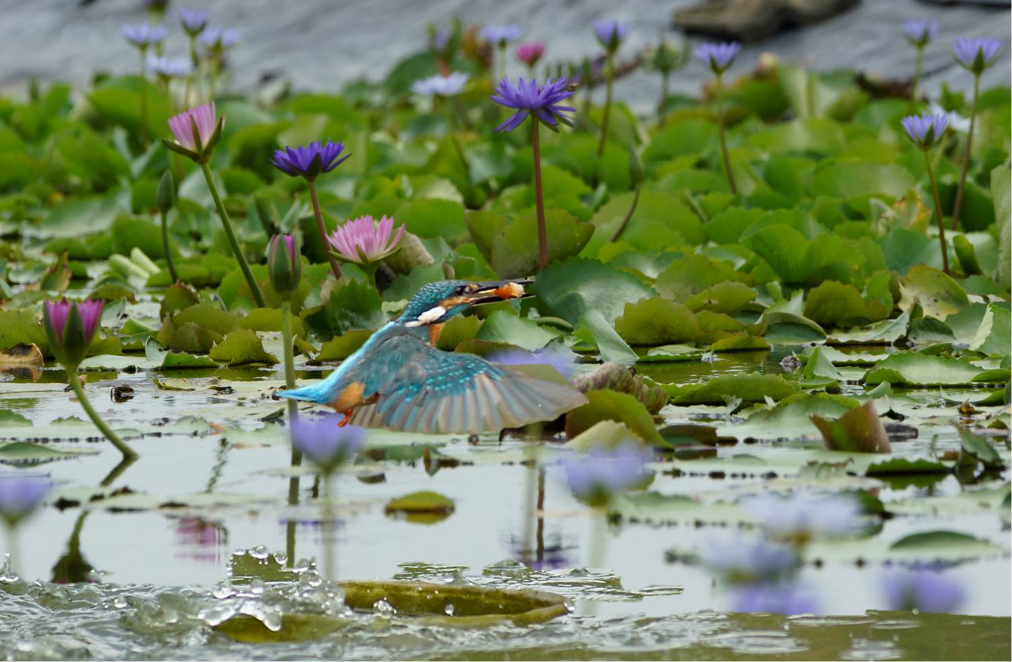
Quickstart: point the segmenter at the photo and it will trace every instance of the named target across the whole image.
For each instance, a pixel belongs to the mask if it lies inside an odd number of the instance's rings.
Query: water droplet
[[[255,596],[262,596],[265,591],[265,584],[263,580],[259,578],[252,578],[249,583],[249,593]]]
[[[453,604],[452,603],[448,603],[444,608],[444,613],[449,616],[453,616],[455,613],[455,608]]]
[[[269,551],[264,545],[259,545],[251,549],[250,549],[248,553],[251,558],[261,561],[265,561],[269,556]]]
[[[288,559],[287,555],[283,552],[275,552],[273,555],[274,560],[280,565],[284,565]]]
[[[227,580],[218,582],[212,592],[213,597],[220,599],[224,599],[235,596],[235,592],[232,587],[231,582]]]
[[[257,619],[266,627],[270,630],[275,632],[280,631],[282,623],[282,615],[281,611],[278,607],[270,606],[258,601],[247,600],[240,605],[239,612]]]
[[[386,616],[392,616],[397,613],[396,609],[384,598],[382,598],[373,604],[373,609],[375,613]]]
[[[235,615],[236,611],[235,603],[231,602],[227,603],[221,603],[209,606],[200,610],[197,615],[198,619],[206,623],[212,627],[219,625]]]

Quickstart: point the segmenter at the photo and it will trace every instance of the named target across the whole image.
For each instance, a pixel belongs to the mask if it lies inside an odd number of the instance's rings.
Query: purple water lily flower
[[[515,52],[516,58],[532,69],[544,55],[546,51],[546,47],[544,43],[540,42],[530,42],[517,45]]]
[[[179,10],[178,15],[179,20],[184,30],[191,36],[196,36],[200,33],[207,27],[209,20],[209,12],[205,10],[197,10],[184,8]]]
[[[835,537],[851,535],[859,531],[862,526],[860,506],[855,499],[845,496],[823,496],[802,492],[785,498],[774,495],[765,495],[744,500],[743,505],[772,539],[803,544],[816,535]]]
[[[549,127],[556,127],[558,122],[572,126],[572,120],[562,113],[576,111],[573,107],[557,105],[562,101],[570,97],[574,94],[566,79],[548,80],[540,86],[534,77],[527,82],[521,77],[517,85],[507,79],[500,81],[491,98],[498,104],[517,111],[494,131],[499,132],[508,132],[514,130],[532,113]]]
[[[68,328],[68,318],[72,307],[76,306],[79,312],[83,327],[83,339],[86,345],[90,343],[98,329],[103,305],[102,300],[89,300],[77,303],[65,301],[46,301],[45,305],[53,334],[59,342],[65,342],[69,339],[67,335]]]
[[[342,154],[344,147],[342,142],[333,143],[328,139],[325,144],[320,141],[312,142],[307,145],[293,148],[289,146],[282,150],[276,150],[271,162],[274,166],[289,176],[299,176],[309,179],[314,179],[321,173],[326,173],[331,171],[350,157],[350,153],[338,158]]]
[[[327,239],[337,253],[335,257],[350,262],[361,264],[368,264],[377,262],[396,252],[405,230],[403,224],[398,230],[397,234],[392,236],[394,218],[385,216],[376,224],[372,216],[364,216],[339,226]]]
[[[902,25],[902,31],[910,43],[916,47],[923,47],[933,39],[939,30],[939,24],[936,20],[920,19],[913,19],[904,22]]]
[[[566,347],[561,347],[530,352],[523,350],[514,350],[496,353],[486,357],[489,361],[505,365],[549,365],[567,379],[571,376],[577,355]]]
[[[443,97],[450,97],[459,94],[467,84],[469,79],[469,74],[461,72],[453,72],[446,76],[437,75],[417,80],[411,85],[411,91],[421,96],[430,97],[438,96]]]
[[[731,536],[710,535],[703,540],[699,552],[700,562],[711,571],[724,577],[726,581],[734,583],[744,582],[771,581],[793,573],[801,565],[796,549],[791,545],[769,541],[762,537],[737,535]]]
[[[942,137],[948,125],[949,119],[948,115],[944,113],[939,113],[934,115],[908,116],[902,119],[901,123],[911,141],[924,149],[928,149]]]
[[[733,611],[745,613],[769,613],[787,615],[818,614],[820,610],[817,595],[810,589],[794,581],[785,580],[776,582],[761,582],[737,587],[731,592]]]
[[[177,144],[185,149],[197,154],[202,154],[216,130],[218,124],[217,120],[215,102],[195,107],[168,119],[168,124]],[[198,135],[194,135],[193,128],[194,124]]]
[[[736,41],[732,42],[711,42],[703,43],[695,49],[696,56],[703,64],[709,67],[717,75],[723,74],[733,63],[741,48],[741,44]]]
[[[23,475],[5,474],[0,477],[0,515],[11,527],[35,509],[45,498],[53,486],[47,477],[36,475]]]
[[[162,25],[152,26],[146,23],[138,24],[123,24],[121,27],[121,32],[131,44],[138,48],[145,49],[151,45],[162,41],[169,33],[168,27]]]
[[[956,40],[952,45],[952,55],[960,65],[977,75],[981,74],[995,62],[1004,42],[999,39],[980,37],[969,38],[964,37]]]
[[[932,613],[955,613],[962,605],[965,600],[966,592],[963,586],[956,580],[943,572],[920,569],[895,569],[883,574],[881,587],[889,609],[909,611],[915,610]]]
[[[520,25],[516,24],[495,25],[491,24],[484,26],[480,31],[480,37],[487,42],[503,47],[508,43],[516,40],[521,36],[523,29]]]
[[[241,37],[239,31],[233,28],[224,28],[217,26],[207,25],[199,36],[199,43],[210,51],[223,51],[233,46],[240,41]]]
[[[149,53],[146,58],[146,66],[148,70],[159,76],[167,79],[176,78],[184,78],[190,75],[193,71],[193,64],[189,57],[177,57],[159,56]]]
[[[598,40],[605,49],[612,52],[616,51],[621,45],[628,35],[630,28],[629,24],[621,21],[613,20],[601,20],[593,23],[593,29]]]
[[[595,450],[582,454],[576,454],[559,460],[558,464],[564,472],[569,488],[577,498],[587,501],[596,506],[604,505],[612,495],[629,489],[640,483],[647,475],[645,466],[648,456],[640,444],[629,441],[609,450]]]
[[[103,304],[101,300],[90,300],[83,302],[71,302],[65,301],[45,301],[43,315],[44,326],[53,354],[65,367],[74,368],[85,358],[87,349],[99,329]]]
[[[364,440],[365,432],[363,428],[352,425],[338,427],[342,418],[332,413],[316,419],[299,418],[293,423],[291,432],[292,442],[296,449],[326,472],[332,471],[335,467],[354,458],[360,450]]]

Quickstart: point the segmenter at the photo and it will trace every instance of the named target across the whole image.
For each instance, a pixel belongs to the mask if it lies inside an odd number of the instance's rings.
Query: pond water
[[[156,376],[180,391],[160,389],[144,371],[131,371],[123,365],[116,370],[89,373],[87,391],[101,413],[133,440],[142,458],[96,492],[119,458],[91,429],[53,421],[79,414],[58,368],[4,374],[0,406],[29,418],[34,426],[4,430],[5,438],[46,441],[54,448],[95,451],[32,467],[50,474],[65,498],[39,512],[19,531],[15,569],[27,582],[6,574],[0,583],[1,656],[18,658],[223,657],[282,658],[316,656],[437,658],[574,657],[848,659],[1007,658],[1010,572],[1008,510],[953,508],[962,497],[1006,486],[1002,474],[964,485],[953,475],[886,480],[878,498],[899,515],[883,520],[875,539],[887,544],[915,532],[944,528],[996,543],[996,551],[956,563],[946,572],[968,591],[960,616],[879,613],[889,605],[882,590],[883,563],[864,552],[814,550],[800,576],[816,597],[818,616],[796,618],[733,615],[727,589],[703,568],[673,561],[666,549],[691,549],[719,529],[735,530],[718,516],[680,516],[629,507],[608,523],[573,498],[554,465],[559,445],[485,435],[470,439],[377,432],[370,435],[365,457],[335,479],[336,575],[342,579],[406,579],[547,590],[567,597],[573,613],[541,625],[457,631],[377,615],[314,644],[240,645],[212,631],[199,615],[227,589],[231,562],[245,554],[306,570],[322,556],[329,530],[321,521],[321,483],[310,469],[290,469],[286,434],[273,420],[283,405],[269,395],[282,382],[276,370],[252,369]],[[804,482],[790,466],[792,449],[817,447],[808,441],[720,444],[715,459],[656,462],[652,493],[691,496],[704,503]],[[778,352],[724,355],[712,360],[659,365],[643,371],[661,381],[688,383],[707,375],[748,371],[783,372],[779,359],[791,352],[779,347]],[[456,501],[454,513],[426,524],[393,518],[383,512],[388,500],[418,490],[434,490]],[[955,432],[925,425],[914,439],[894,444],[894,455],[913,457],[960,447]],[[665,408],[669,420],[731,420],[728,407]],[[89,568],[98,583],[56,585],[57,573]],[[714,462],[737,456],[767,465],[743,464],[741,471],[717,471]],[[133,398],[117,403],[109,396],[114,386],[131,386]],[[299,380],[314,379],[329,367],[303,366]],[[298,476],[298,505],[288,503],[291,476]],[[949,635],[932,646],[943,624]],[[935,393],[924,405],[940,405]]]

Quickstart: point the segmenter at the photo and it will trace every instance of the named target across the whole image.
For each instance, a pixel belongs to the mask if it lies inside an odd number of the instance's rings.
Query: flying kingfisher
[[[279,396],[327,405],[345,415],[341,423],[423,433],[475,433],[519,427],[536,422],[553,420],[563,413],[588,402],[584,395],[552,369],[538,365],[551,373],[527,371],[524,366],[497,365],[475,355],[446,352],[434,348],[445,321],[473,306],[529,296],[522,287],[532,281],[471,282],[455,280],[430,283],[419,289],[400,316],[382,327],[323,381],[294,390],[277,392]]]

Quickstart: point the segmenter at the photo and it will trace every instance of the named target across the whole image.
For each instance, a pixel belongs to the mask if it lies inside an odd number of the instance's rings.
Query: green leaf
[[[651,416],[644,405],[634,396],[608,389],[585,392],[588,403],[569,412],[566,416],[566,437],[572,439],[603,420],[612,420],[622,423],[647,443],[659,446],[667,446],[659,434]]]
[[[888,382],[893,385],[902,384],[914,386],[937,386],[968,385],[972,383],[973,378],[981,372],[980,368],[961,360],[919,353],[906,352],[892,355],[880,362],[865,375],[865,384],[870,385]]]
[[[608,321],[603,316],[599,310],[588,310],[584,316],[579,319],[573,334],[577,339],[597,348],[602,360],[608,362],[631,363],[637,361],[637,355],[619,335]]]
[[[961,451],[974,458],[974,460],[983,464],[986,469],[993,470],[999,470],[1004,468],[1005,464],[998,453],[985,438],[975,434],[968,428],[961,426],[956,426],[961,440]]]
[[[844,330],[838,329],[834,330],[830,338],[830,342],[839,343],[878,344],[890,344],[906,336],[910,325],[910,312],[906,311],[893,319],[885,320],[869,326]]]
[[[491,251],[491,265],[500,278],[514,278],[528,276],[538,271],[539,255],[537,220],[536,215],[525,215],[511,222],[494,241]],[[567,211],[559,209],[550,209],[545,211],[548,263],[564,261],[580,253],[594,232],[594,225],[580,221]]]
[[[839,417],[858,405],[857,401],[849,398],[821,393],[798,393],[784,399],[772,408],[753,413],[742,423],[735,425],[727,425],[717,428],[717,435],[734,437],[740,439],[789,439],[818,435],[819,431],[811,421],[813,415],[828,417]]]
[[[406,521],[425,524],[433,524],[450,516],[455,511],[455,504],[453,500],[443,495],[433,491],[417,491],[389,501],[385,506],[385,514],[402,516]]]
[[[739,398],[744,402],[763,402],[768,397],[775,401],[781,400],[797,393],[798,389],[779,375],[765,375],[756,373],[724,375],[712,378],[702,383],[681,385],[673,384],[661,384],[671,395],[671,404],[679,405],[698,404],[724,404],[729,398]]]
[[[995,281],[1001,285],[1006,291],[1012,289],[1012,256],[1010,252],[1012,244],[1012,185],[1010,185],[1010,173],[1007,167],[1001,165],[994,168],[991,172],[991,189],[995,214],[997,220],[999,253]]]
[[[0,350],[6,350],[20,344],[36,344],[44,355],[48,354],[48,341],[40,319],[32,310],[23,310],[0,310]]]
[[[583,431],[565,443],[562,447],[581,452],[589,452],[595,450],[606,450],[615,448],[634,439],[640,440],[639,436],[623,423],[608,419],[599,421]]]
[[[562,263],[553,264],[539,273],[537,280],[529,289],[537,295],[533,303],[543,315],[559,317],[574,325],[591,310],[599,312],[608,323],[612,324],[617,317],[623,313],[625,304],[653,295],[653,291],[634,276],[611,265],[589,259],[575,258]]]
[[[966,554],[970,557],[977,557],[983,552],[998,552],[1002,549],[992,543],[961,532],[943,530],[929,531],[909,534],[893,543],[890,547],[890,552],[916,553],[920,555],[936,553],[947,558],[952,558],[953,554],[959,555]]]
[[[828,420],[818,415],[810,416],[812,423],[819,429],[827,450],[838,451],[873,453],[891,453],[892,449],[885,429],[876,411],[873,400],[869,399],[861,406],[849,410],[836,420]]]
[[[944,321],[948,316],[957,313],[970,303],[965,291],[956,281],[938,269],[925,265],[918,265],[911,268],[907,275],[901,282],[901,288],[920,303],[925,315]]]
[[[989,304],[979,327],[969,345],[969,349],[981,352],[988,356],[997,357],[1008,355],[1012,346],[1012,314],[1008,308],[993,304]]]
[[[704,335],[693,313],[688,307],[658,296],[641,299],[634,303],[625,304],[623,314],[615,320],[615,329],[624,341],[632,345],[659,345],[700,340]]]
[[[740,282],[724,282],[705,289],[685,299],[685,305],[693,312],[704,310],[732,315],[756,298],[757,294],[754,289]]]
[[[468,231],[473,241],[486,261],[491,261],[492,250],[493,244],[511,222],[508,217],[487,211],[467,210],[465,217]]]
[[[239,321],[235,315],[223,310],[218,306],[211,304],[198,304],[189,307],[175,314],[172,321],[176,326],[180,326],[191,323],[224,336],[237,326]]]
[[[210,350],[210,357],[216,361],[224,362],[229,365],[241,365],[253,363],[265,363],[270,365],[277,364],[279,360],[264,350],[262,342],[255,332],[242,328],[236,328],[225,337],[224,341],[218,344]]]
[[[318,356],[316,356],[315,361],[322,361],[343,360],[349,357],[363,345],[374,332],[371,330],[360,329],[348,331],[342,335],[333,338],[323,343]]]
[[[845,199],[878,194],[900,199],[915,183],[911,174],[900,166],[889,163],[879,163],[856,161],[829,161],[819,167],[813,181],[813,191],[815,195],[826,195]]]
[[[534,351],[544,348],[547,344],[559,336],[559,332],[554,332],[530,320],[521,318],[511,312],[503,311],[496,311],[489,316],[479,330],[476,337],[480,340],[509,343],[527,350]]]
[[[691,296],[705,291],[709,288],[725,282],[734,282],[751,285],[753,281],[749,275],[738,271],[730,264],[722,261],[714,261],[703,255],[694,254],[675,261],[658,276],[655,288],[659,294],[675,301],[685,302]]]
[[[824,326],[852,326],[876,322],[887,318],[891,309],[879,301],[865,299],[855,287],[834,281],[826,281],[811,290],[805,302],[804,316]]]
[[[451,244],[458,242],[468,235],[468,225],[466,221],[464,207],[459,203],[448,200],[429,198],[406,202],[397,209],[394,215],[398,225],[403,223],[408,232],[422,238],[441,237]]]
[[[835,366],[825,354],[832,348],[826,347],[815,347],[811,351],[802,373],[806,378],[810,378],[822,377],[835,380],[844,380],[842,373]]]

